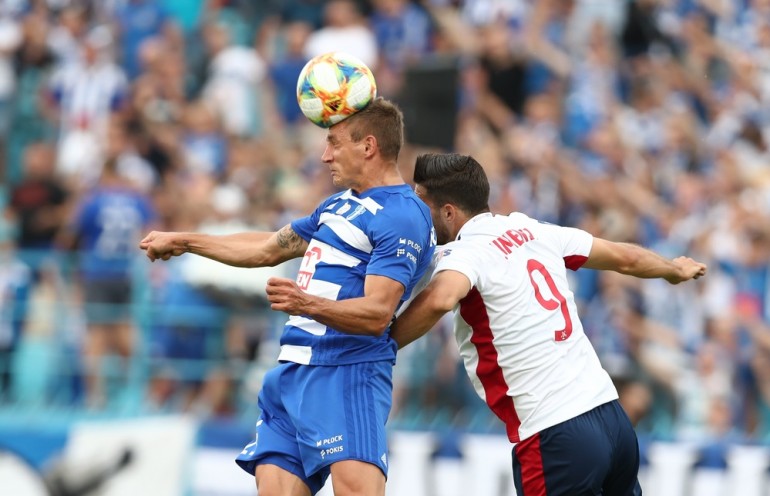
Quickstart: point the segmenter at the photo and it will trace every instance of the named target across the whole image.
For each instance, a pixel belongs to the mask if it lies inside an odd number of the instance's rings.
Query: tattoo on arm
[[[304,240],[292,229],[290,225],[286,225],[278,232],[277,239],[278,245],[283,249],[293,252],[297,252],[302,247]]]

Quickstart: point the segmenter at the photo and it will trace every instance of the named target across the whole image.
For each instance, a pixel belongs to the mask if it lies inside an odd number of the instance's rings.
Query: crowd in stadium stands
[[[236,416],[253,409],[262,371],[273,365],[283,316],[270,311],[261,294],[260,272],[196,264],[183,257],[165,264],[149,264],[136,244],[148,228],[218,232],[277,228],[310,209],[333,190],[326,168],[319,162],[326,133],[303,119],[295,100],[296,77],[311,55],[339,49],[355,54],[373,68],[380,94],[403,106],[410,145],[399,161],[407,180],[417,152],[446,149],[472,155],[488,168],[496,213],[518,210],[539,219],[575,226],[612,240],[636,242],[671,257],[688,254],[709,264],[709,276],[697,283],[673,287],[660,280],[639,281],[607,272],[580,270],[574,276],[586,331],[618,386],[622,402],[642,437],[716,443],[770,441],[770,1],[764,0],[246,0],[7,0],[0,2],[0,122],[3,220],[0,229],[0,395],[4,404],[67,404],[92,411],[138,405],[142,411],[189,411],[205,416]],[[499,426],[475,397],[459,361],[449,325],[443,325],[403,352],[397,365],[393,426],[493,430]]]

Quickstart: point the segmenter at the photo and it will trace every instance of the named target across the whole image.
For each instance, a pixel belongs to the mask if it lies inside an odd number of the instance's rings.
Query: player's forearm
[[[335,301],[320,297],[308,295],[308,301],[304,313],[318,322],[344,333],[356,335],[381,336],[387,329],[392,319],[393,311],[389,306],[371,302],[366,297]]]
[[[410,312],[408,308],[402,315],[397,318],[391,328],[391,338],[395,340],[398,345],[398,350],[422,337],[431,329],[446,312],[438,310],[429,311],[425,309],[415,312]]]
[[[205,257],[229,265],[239,267],[258,267],[275,265],[279,261],[262,246],[275,233],[267,232],[245,232],[228,235],[212,235],[200,233],[178,233],[174,243],[185,252]]]
[[[672,282],[680,282],[686,280],[687,278],[681,265],[654,252],[637,245],[627,243],[623,243],[625,251],[622,261],[615,270],[618,272],[640,278],[662,278]]]
[[[435,286],[430,286],[417,296],[407,309],[398,317],[391,328],[391,336],[397,343],[400,349],[423,336],[440,320],[442,316],[452,309],[456,300],[444,298],[435,291]]]

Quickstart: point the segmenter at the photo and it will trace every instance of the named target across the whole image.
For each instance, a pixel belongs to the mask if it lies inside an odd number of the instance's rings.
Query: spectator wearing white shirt
[[[87,36],[82,45],[82,61],[78,62],[74,61],[61,66],[53,75],[50,85],[50,95],[55,107],[58,111],[60,128],[58,169],[66,175],[77,177],[79,181],[92,182],[98,175],[98,166],[101,162],[101,144],[107,131],[110,117],[121,109],[126,99],[128,91],[127,79],[123,70],[112,61],[107,52],[111,44],[109,32],[102,29],[96,29]]]
[[[343,51],[358,58],[373,70],[375,70],[378,56],[377,42],[374,34],[368,26],[366,26],[355,3],[350,0],[332,0],[327,3],[324,13],[324,26],[310,35],[305,46],[305,55],[308,59],[324,53],[336,51]]]
[[[254,136],[261,126],[260,117],[260,107],[264,107],[264,102],[260,102],[258,88],[266,76],[266,64],[253,48],[233,44],[227,27],[215,21],[204,28],[206,42],[211,53],[208,79],[203,90],[203,97],[216,111],[222,123],[223,129],[227,134],[242,137]]]

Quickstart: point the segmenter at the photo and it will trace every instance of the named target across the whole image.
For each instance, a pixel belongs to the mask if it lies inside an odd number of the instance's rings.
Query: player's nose
[[[323,163],[329,163],[332,161],[333,157],[332,150],[330,145],[326,145],[326,146],[322,155],[321,159]]]

